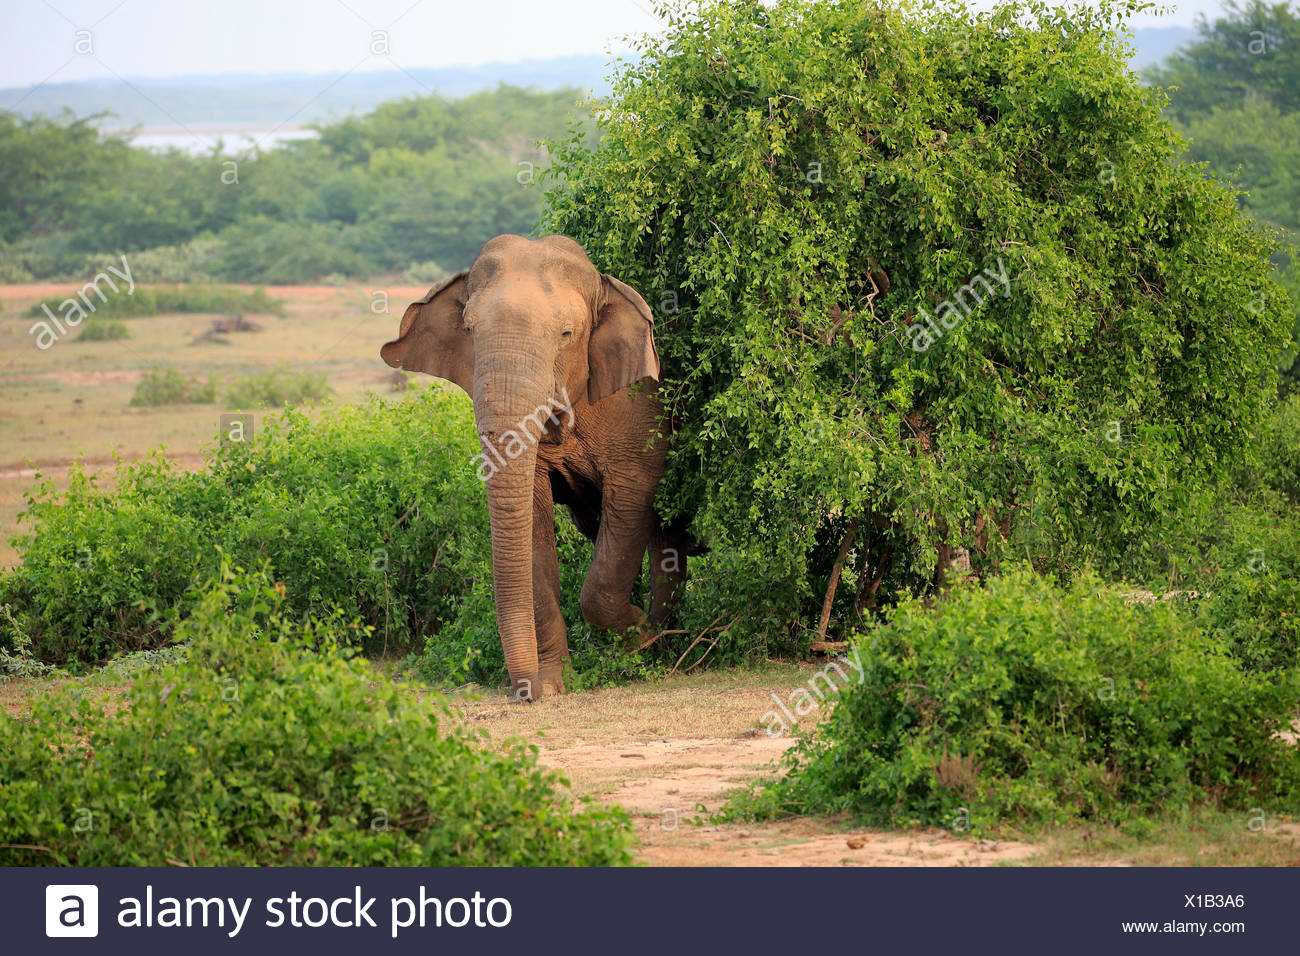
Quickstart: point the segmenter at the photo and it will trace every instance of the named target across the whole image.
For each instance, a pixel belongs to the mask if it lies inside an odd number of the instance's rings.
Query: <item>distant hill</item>
[[[504,84],[545,89],[572,86],[601,93],[608,89],[603,79],[609,59],[601,54],[463,67],[357,72],[340,78],[327,74],[243,74],[72,82],[23,88],[0,89],[0,107],[24,114],[56,115],[66,107],[81,115],[107,110],[115,115],[105,129],[141,127],[148,129],[221,126],[300,125],[367,111],[386,100],[435,93],[456,97]]]
[[[608,58],[600,54],[463,67],[359,72],[339,78],[326,74],[247,74],[92,81],[0,89],[0,107],[24,114],[58,114],[66,107],[80,115],[108,110],[116,117],[105,125],[107,129],[141,127],[151,131],[190,127],[296,126],[367,111],[385,100],[435,93],[455,97],[505,84],[544,89],[572,86],[599,94],[607,91]],[[1194,37],[1194,29],[1186,27],[1136,29],[1133,67],[1141,69],[1160,60]]]

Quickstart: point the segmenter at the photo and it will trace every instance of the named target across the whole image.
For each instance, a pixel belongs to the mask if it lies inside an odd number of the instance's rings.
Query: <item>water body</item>
[[[249,151],[255,146],[263,150],[268,150],[287,142],[318,137],[315,130],[289,126],[278,128],[269,126],[244,126],[221,128],[200,127],[146,128],[135,135],[131,141],[137,147],[160,151],[175,148],[194,154],[208,154],[220,144],[222,154],[232,154]]]

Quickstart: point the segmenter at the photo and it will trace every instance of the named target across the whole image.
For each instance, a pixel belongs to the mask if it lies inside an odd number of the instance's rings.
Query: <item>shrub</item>
[[[282,407],[288,404],[299,404],[319,402],[331,392],[325,375],[305,371],[292,373],[282,368],[263,373],[250,375],[237,379],[230,387],[227,394],[227,403],[235,408]]]
[[[1295,393],[1280,401],[1268,420],[1263,436],[1261,476],[1264,482],[1289,500],[1292,504],[1300,505],[1300,393]]]
[[[138,383],[129,404],[133,406],[155,407],[178,404],[209,404],[216,401],[216,382],[211,376],[203,383],[186,376],[176,369],[158,366],[145,373]]]
[[[1210,548],[1204,561],[1209,571],[1199,577],[1206,594],[1197,604],[1199,624],[1215,636],[1250,669],[1260,672],[1285,671],[1300,666],[1300,516],[1293,505],[1279,504],[1271,509],[1243,506],[1227,510],[1225,539]]]
[[[378,270],[373,253],[384,245],[382,236],[373,224],[274,221],[263,216],[255,216],[234,224],[223,231],[221,254],[211,268],[215,275],[231,278],[253,278],[257,281],[280,284],[313,281],[324,275],[334,273],[353,276],[372,274]]]
[[[1223,477],[1249,443],[1275,387],[1275,357],[1288,335],[1294,312],[1269,268],[1274,240],[1244,217],[1232,192],[1175,158],[1184,147],[1160,114],[1162,95],[1141,87],[1116,36],[1126,5],[1056,8],[1004,2],[990,13],[928,3],[895,9],[866,0],[819,4],[721,1],[661,8],[669,25],[614,77],[599,144],[555,142],[546,229],[578,238],[598,266],[640,290],[652,307],[677,430],[659,500],[664,512],[691,514],[700,537],[734,552],[748,574],[717,585],[723,609],[757,640],[779,639],[815,618],[841,541],[854,558],[838,598],[839,619],[885,574],[879,593],[928,587],[944,574],[935,557],[942,545],[966,547],[982,573],[1008,552],[1003,537],[1034,515],[1031,559],[1070,570],[1133,546],[1159,549],[1152,531],[1162,515],[1178,515],[1195,483]]]
[[[1240,809],[1295,801],[1300,795],[1300,760],[1277,732],[1289,728],[1300,683],[1300,668],[1276,683],[1247,672],[1174,601],[1142,605],[1086,574],[1065,590],[1025,571],[1016,571],[978,588],[966,586],[932,610],[913,600],[901,604],[859,643],[856,653],[864,666],[863,680],[841,692],[819,737],[805,738],[792,753],[790,775],[749,802],[748,812],[849,813],[875,823],[954,826],[985,830],[1003,822],[1123,821],[1195,803]]]
[[[449,274],[448,270],[436,262],[431,260],[424,262],[414,262],[402,272],[403,281],[416,285],[432,285],[444,278]]]
[[[57,493],[52,478],[44,478],[28,496],[24,519],[36,526],[31,536],[12,540],[24,550],[22,566],[0,574],[0,602],[11,604],[18,629],[30,640],[31,653],[50,663],[101,661],[119,653],[161,646],[167,642],[159,612],[179,601],[204,561],[199,545],[202,523],[172,507],[183,475],[157,455],[120,471],[120,487],[112,494],[98,490],[95,476],[86,474],[78,462],[69,467],[67,492]]]
[[[190,581],[215,574],[218,542],[235,561],[270,560],[287,592],[286,609],[302,615],[321,613],[334,604],[348,604],[375,632],[380,646],[404,647],[458,615],[461,598],[482,575],[489,555],[485,506],[470,458],[477,452],[469,400],[437,388],[410,391],[400,403],[338,408],[318,422],[297,411],[262,420],[253,442],[227,442],[212,449],[207,470],[186,474],[159,455],[119,469],[113,492],[104,492],[74,465],[68,490],[61,493],[48,478],[30,494],[23,519],[26,534],[15,539],[23,564],[0,577],[0,601],[9,602],[31,637],[33,651],[48,661],[98,661],[119,651],[166,644],[169,624],[159,614],[171,607],[183,615],[192,603]]]
[[[92,275],[104,266],[104,257],[88,255],[84,250],[77,248],[70,235],[64,234],[26,236],[14,242],[0,243],[0,280],[6,283],[25,283],[40,279],[62,279],[73,281],[84,275]]]
[[[170,246],[162,246],[130,253],[129,258],[132,274],[138,283],[198,283],[209,282],[211,269],[223,247],[221,241],[210,236]]]
[[[603,865],[629,863],[627,820],[620,810],[574,808],[560,795],[563,780],[538,768],[534,751],[520,743],[499,754],[449,724],[443,704],[419,699],[339,652],[354,627],[339,616],[298,624],[282,613],[278,594],[265,572],[244,576],[223,567],[223,574],[175,634],[187,647],[180,661],[136,677],[120,710],[67,691],[38,699],[29,718],[0,717],[0,860],[6,865],[135,866],[197,865],[224,866],[308,865],[489,866]]]
[[[1154,524],[1151,536],[1161,543],[1154,559],[1141,548],[1113,555],[1111,564],[1156,593],[1183,590],[1197,593],[1194,605],[1201,626],[1221,640],[1247,668],[1259,672],[1295,666],[1300,660],[1300,507],[1300,488],[1296,477],[1300,468],[1300,401],[1294,396],[1281,402],[1267,415],[1257,448],[1243,448],[1242,462],[1230,479],[1211,486],[1187,488],[1185,506]]]
[[[36,658],[50,662],[98,662],[120,653],[166,645],[175,617],[187,616],[195,600],[190,585],[217,572],[217,543],[237,562],[268,560],[285,592],[285,612],[307,617],[345,605],[374,631],[369,652],[419,652],[419,673],[433,681],[496,684],[506,676],[491,593],[490,538],[485,496],[471,459],[479,451],[469,397],[437,386],[411,389],[400,400],[371,399],[368,405],[338,407],[317,421],[296,410],[260,422],[255,441],[218,445],[204,471],[185,473],[159,455],[119,469],[113,492],[104,492],[74,464],[66,493],[47,478],[28,496],[23,535],[13,538],[23,563],[0,577],[0,603],[8,603]],[[580,617],[579,598],[592,547],[561,514],[558,531],[564,613],[579,687],[657,672],[658,663],[618,650],[608,634],[591,630]]]
[[[117,341],[131,338],[130,331],[124,323],[113,321],[103,321],[96,318],[91,318],[86,321],[80,334],[75,341],[82,342]]]
[[[202,285],[146,288],[137,286],[133,292],[120,285],[116,294],[105,284],[100,284],[101,292],[72,290],[71,297],[58,296],[49,298],[29,308],[28,316],[43,317],[47,308],[56,315],[64,314],[60,307],[69,301],[75,303],[78,308],[104,318],[127,318],[176,313],[255,313],[281,316],[285,314],[283,300],[270,297],[262,287],[251,292],[232,286]]]

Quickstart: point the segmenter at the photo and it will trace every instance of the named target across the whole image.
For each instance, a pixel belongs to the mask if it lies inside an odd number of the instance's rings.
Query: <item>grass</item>
[[[1202,813],[1158,822],[1148,833],[1127,834],[1110,827],[1082,827],[1062,828],[1030,835],[1028,839],[1045,841],[1045,849],[1027,861],[1032,865],[1054,866],[1127,864],[1149,866],[1296,866],[1300,861],[1300,824],[1293,818],[1265,819],[1262,827],[1245,815]]]
[[[369,308],[371,286],[271,288],[270,294],[286,301],[286,318],[260,318],[261,332],[231,336],[228,344],[192,341],[210,328],[211,316],[192,314],[163,315],[130,319],[132,339],[97,342],[93,348],[74,348],[75,332],[43,351],[36,348],[27,309],[42,298],[62,291],[51,286],[0,286],[0,524],[0,566],[14,566],[18,556],[7,540],[15,533],[24,495],[33,483],[29,461],[61,480],[60,470],[79,455],[96,464],[111,464],[113,454],[132,461],[160,445],[184,465],[198,467],[200,450],[215,439],[220,414],[226,411],[225,386],[242,377],[267,374],[289,362],[295,370],[328,376],[332,403],[359,403],[368,391],[388,392],[392,371],[378,356],[379,347],[395,335],[404,305],[425,292],[423,288],[389,288],[389,314],[374,314]],[[214,375],[221,384],[215,405],[178,405],[153,408],[128,406],[137,383],[146,370],[163,364],[195,379]]]

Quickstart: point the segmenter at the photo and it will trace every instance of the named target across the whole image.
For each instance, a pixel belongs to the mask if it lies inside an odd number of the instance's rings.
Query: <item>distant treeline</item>
[[[1244,193],[1240,204],[1261,226],[1280,228],[1291,246],[1300,238],[1300,16],[1294,3],[1235,2],[1227,0],[1220,18],[1200,22],[1197,39],[1145,74],[1148,82],[1171,89],[1166,115],[1190,143],[1186,160],[1205,164],[1212,175],[1234,182]],[[1300,338],[1300,311],[1290,347],[1280,358],[1284,390],[1300,389],[1300,364],[1296,357]],[[1276,256],[1280,277],[1300,310],[1300,276],[1291,249]]]
[[[261,283],[285,283],[398,274],[418,284],[468,263],[484,240],[502,232],[528,232],[539,217],[541,191],[527,187],[546,158],[537,141],[567,136],[581,96],[576,87],[540,92],[505,86],[459,99],[430,96],[386,102],[368,114],[317,127],[320,137],[233,157],[133,149],[126,137],[101,133],[102,115],[22,118],[0,113],[0,282],[85,278],[124,251],[139,282],[191,282],[212,279]],[[1300,24],[1293,3],[1227,3],[1220,19],[1200,23],[1197,39],[1145,75],[1149,83],[1172,88],[1167,116],[1192,143],[1187,157],[1249,193],[1241,203],[1262,226],[1281,228],[1292,242],[1300,232]],[[1288,252],[1276,258],[1282,280],[1300,302],[1300,283]],[[1281,362],[1289,386],[1297,372],[1294,344]],[[1102,158],[1113,163],[1120,189],[1123,155]]]
[[[317,127],[320,137],[234,156],[134,149],[126,137],[101,133],[103,115],[24,118],[0,113],[0,282],[85,278],[117,254],[128,253],[138,281],[193,282],[207,279],[275,283],[399,273],[416,282],[430,281],[445,270],[467,264],[484,240],[502,232],[527,232],[538,218],[541,191],[529,187],[546,158],[537,141],[564,135],[582,94],[574,88],[540,92],[506,86],[458,99],[431,96],[387,102],[366,115]]]

